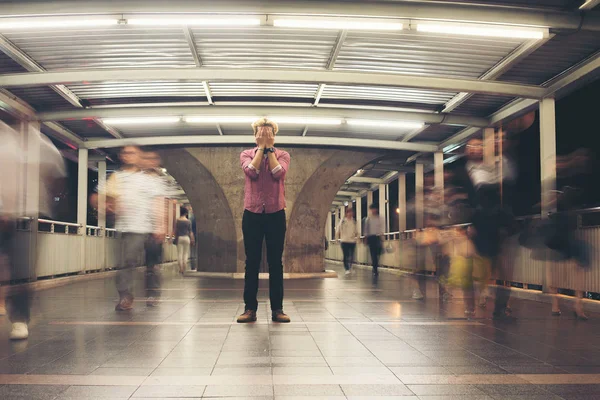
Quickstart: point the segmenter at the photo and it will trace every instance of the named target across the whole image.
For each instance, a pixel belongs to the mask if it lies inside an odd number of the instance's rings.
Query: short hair
[[[187,208],[182,206],[180,208],[180,216],[188,216],[189,212]]]
[[[372,203],[369,207],[370,210],[377,209],[375,210],[379,210],[379,206],[376,204]]]
[[[273,129],[273,133],[275,136],[278,132],[278,125],[277,123],[273,121],[263,117],[252,123],[251,127],[252,126],[255,137],[256,135],[259,127],[268,126],[272,128]]]

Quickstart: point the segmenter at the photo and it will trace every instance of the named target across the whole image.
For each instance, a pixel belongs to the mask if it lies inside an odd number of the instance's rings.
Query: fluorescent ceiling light
[[[143,117],[121,118],[110,118],[102,119],[103,122],[108,125],[121,125],[144,124],[161,124],[176,123],[180,121],[180,117],[176,116],[169,116],[165,117]]]
[[[250,124],[259,119],[259,117],[253,116],[235,116],[231,117],[223,116],[189,116],[184,118],[185,122],[191,123],[204,124],[225,124],[229,123],[234,124]]]
[[[433,23],[417,23],[417,31],[422,32],[438,33],[442,34],[461,35],[492,37],[514,38],[527,39],[543,39],[546,35],[547,30],[531,28],[491,25],[459,24]]]
[[[241,26],[257,26],[261,24],[261,18],[243,17],[204,16],[202,17],[186,17],[148,18],[131,18],[127,20],[127,25],[158,26]]]
[[[347,119],[347,124],[351,126],[371,127],[388,128],[418,129],[423,128],[424,123],[420,122],[408,121],[394,121],[376,120],[354,119]]]
[[[403,24],[395,20],[377,19],[355,18],[323,18],[319,17],[301,18],[291,18],[275,17],[273,24],[276,27],[300,28],[313,29],[355,30],[392,30],[394,31],[403,29]]]
[[[103,26],[108,26],[117,25],[120,21],[116,18],[91,18],[81,17],[59,18],[32,17],[30,18],[0,18],[0,30],[23,29],[68,28]]]
[[[324,118],[302,117],[282,117],[272,116],[274,117],[267,117],[279,124],[304,125],[341,125],[343,121],[341,118]]]

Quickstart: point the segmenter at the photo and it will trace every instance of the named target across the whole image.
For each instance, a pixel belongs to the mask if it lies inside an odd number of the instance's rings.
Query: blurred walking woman
[[[178,259],[179,271],[182,275],[185,272],[190,255],[190,247],[195,242],[191,224],[188,218],[188,210],[184,207],[180,207],[180,216],[176,223],[176,238],[175,240],[177,245]]]
[[[338,226],[336,231],[337,239],[340,240],[343,253],[344,266],[346,275],[350,274],[357,242],[359,238],[356,222],[354,218],[354,212],[352,208],[348,208],[345,212],[345,216]]]

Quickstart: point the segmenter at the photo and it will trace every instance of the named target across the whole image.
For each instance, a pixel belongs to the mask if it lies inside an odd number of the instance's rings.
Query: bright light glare
[[[300,19],[290,19],[284,18],[282,19],[274,19],[273,24],[276,27],[300,28],[315,29],[355,30],[403,30],[403,24],[398,22],[388,22],[367,20],[327,19],[320,18]]]
[[[324,118],[302,117],[281,117],[273,116],[268,118],[280,124],[301,125],[342,125],[342,118]]]
[[[236,116],[232,117],[222,116],[190,116],[184,118],[185,122],[191,123],[204,124],[216,124],[220,123],[225,124],[229,123],[234,124],[250,124],[259,119],[259,117],[253,116]]]
[[[103,119],[103,122],[108,125],[121,125],[144,124],[161,124],[176,123],[180,121],[180,117],[174,116],[172,117],[145,117],[123,118],[111,118]]]
[[[351,126],[371,127],[388,128],[420,129],[425,125],[421,122],[405,121],[394,121],[374,120],[352,119],[348,119],[347,124]]]
[[[209,17],[203,17],[201,18],[132,18],[127,20],[127,25],[159,26],[185,26],[183,25],[192,26],[257,26],[261,24],[260,18],[231,18]]]
[[[36,28],[34,29],[57,28],[92,27],[93,26],[107,26],[118,25],[118,19],[100,18],[91,19],[83,18],[77,18],[59,19],[53,18],[49,19],[43,18],[37,18],[17,19],[8,18],[4,19],[0,19],[0,30]]]
[[[525,39],[540,39],[544,38],[544,31],[537,29],[528,29],[513,27],[485,26],[478,26],[470,24],[443,24],[419,23],[417,26],[417,31],[422,32],[438,33],[445,34],[478,36],[491,37],[518,38]]]

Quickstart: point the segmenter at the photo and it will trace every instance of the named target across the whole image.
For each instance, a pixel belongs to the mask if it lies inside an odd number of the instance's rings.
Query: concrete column
[[[541,188],[542,192],[541,199],[541,214],[542,218],[546,218],[548,213],[556,210],[556,193],[552,191],[556,190],[556,130],[555,107],[555,98],[545,98],[540,103],[540,149],[541,171]]]
[[[356,198],[355,207],[355,213],[357,225],[357,230],[359,234],[359,236],[362,236],[362,200],[361,196]]]
[[[495,128],[484,128],[483,149],[484,164],[488,165],[494,165],[495,161]]]
[[[398,176],[399,200],[398,206],[399,208],[399,212],[398,216],[399,220],[399,231],[402,232],[407,229],[406,214],[406,175],[404,172],[400,172]]]
[[[106,235],[106,190],[100,190],[98,193],[98,206],[97,210],[98,216],[98,225],[100,229],[101,245],[101,249],[100,253],[102,258],[101,263],[103,271],[106,267],[106,240],[107,242]],[[101,188],[106,188],[106,160],[98,161],[98,186]]]
[[[174,212],[173,201],[169,200],[167,202],[168,211],[167,209],[168,215],[167,219],[168,217],[167,234],[169,236],[173,236],[174,216]]]
[[[384,227],[385,229],[385,233],[389,233],[389,220],[387,202],[387,184],[379,184],[379,215],[383,218],[385,223]]]
[[[86,268],[86,259],[85,248],[87,229],[88,188],[88,149],[79,149],[78,154],[78,191],[77,214],[77,222],[80,226],[79,230],[80,240],[80,267],[82,272],[85,272]]]
[[[434,155],[434,183],[435,187],[442,199],[442,204],[444,204],[443,198],[444,192],[444,161],[443,152],[435,152]]]
[[[24,181],[22,185],[24,198],[23,203],[25,215],[31,218],[30,223],[28,254],[28,278],[32,281],[37,280],[37,265],[38,261],[37,250],[38,224],[40,201],[40,159],[41,145],[38,131],[41,126],[37,123],[30,123],[23,121],[20,124],[20,131],[21,137],[25,142],[27,162],[26,166],[23,172]]]
[[[369,190],[367,193],[367,208],[371,206],[372,203],[373,205],[373,192]]]
[[[422,163],[417,162],[415,166],[415,201],[416,223],[416,228],[419,229],[423,228],[424,224],[424,194],[423,190],[424,186],[424,167]]]
[[[327,216],[327,219],[325,229],[325,236],[327,240],[327,241],[331,241],[332,237],[332,214],[330,211]]]
[[[104,233],[106,226],[106,190],[101,190],[98,194],[98,225]],[[106,181],[107,177],[106,172],[107,167],[106,164],[106,160],[98,162],[98,186],[102,188],[106,188]]]

